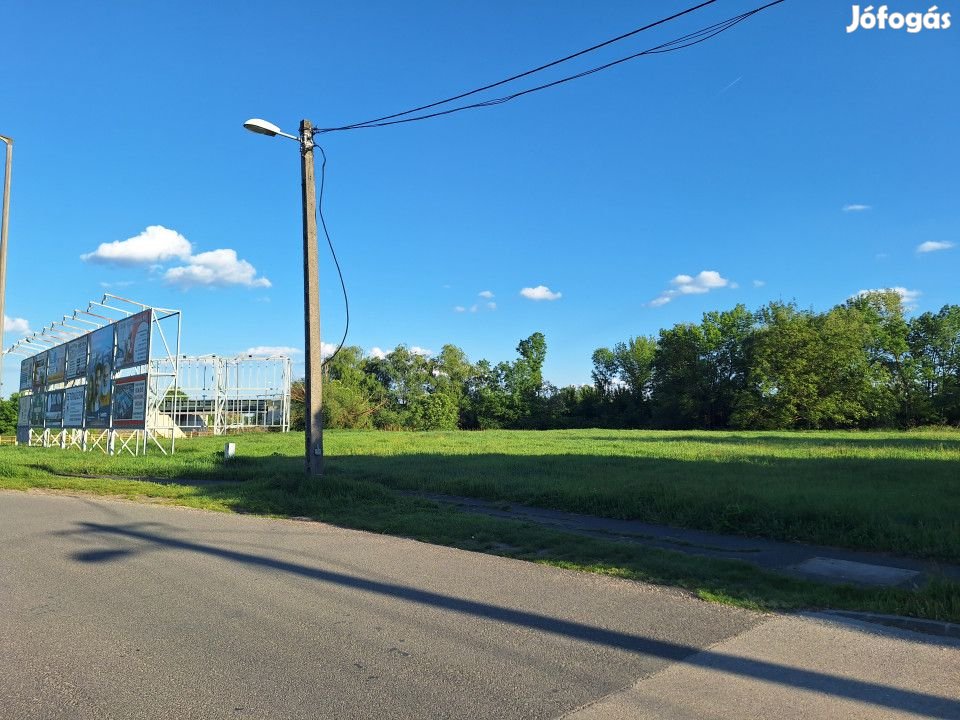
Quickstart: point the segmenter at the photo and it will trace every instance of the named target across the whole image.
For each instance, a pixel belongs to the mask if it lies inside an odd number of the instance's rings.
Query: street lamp
[[[6,265],[10,188],[12,163],[13,139],[5,136],[0,135],[0,139],[5,145],[6,152],[2,209],[2,220],[0,220],[0,344],[2,344],[5,328],[5,319],[4,312]],[[0,351],[0,399],[2,399],[2,376],[3,355]]]
[[[323,476],[322,370],[320,320],[319,275],[317,240],[313,128],[312,123],[305,119],[301,121],[299,137],[282,132],[277,126],[265,120],[255,118],[244,122],[244,127],[252,132],[269,136],[280,136],[300,142],[301,158],[304,279],[305,361],[305,468],[308,476]]]

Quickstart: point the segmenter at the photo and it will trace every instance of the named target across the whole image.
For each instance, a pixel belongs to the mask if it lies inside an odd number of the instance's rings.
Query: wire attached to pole
[[[322,155],[320,188],[316,211],[318,217],[337,270],[343,294],[345,309],[345,326],[343,335],[337,348],[327,359],[323,361],[321,367],[325,366],[334,359],[344,346],[349,331],[350,319],[349,300],[341,268],[325,222],[322,208],[325,183],[325,170],[327,159],[325,152],[320,145],[314,144],[314,150],[319,150]]]

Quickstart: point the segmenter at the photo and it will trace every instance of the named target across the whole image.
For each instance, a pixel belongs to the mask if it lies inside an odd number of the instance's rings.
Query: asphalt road
[[[771,616],[705,603],[671,590],[305,522],[274,520],[70,496],[0,492],[0,718],[438,718],[793,717],[886,717],[960,717],[960,645],[953,641],[812,618]]]

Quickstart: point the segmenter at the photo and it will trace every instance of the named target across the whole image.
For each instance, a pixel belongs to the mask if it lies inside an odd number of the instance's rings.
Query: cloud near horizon
[[[918,290],[910,290],[902,286],[894,286],[896,287],[865,289],[860,290],[852,297],[861,297],[869,293],[882,292],[887,292],[891,291],[897,293],[900,297],[905,309],[915,309],[918,300],[922,292]]]
[[[8,333],[21,334],[26,335],[32,332],[29,326],[29,322],[25,319],[21,318],[13,317],[4,314],[3,318],[4,322],[4,334]]]
[[[562,293],[552,291],[549,287],[542,285],[535,287],[526,287],[521,289],[520,295],[528,299],[535,301],[554,301],[562,297]]]
[[[928,241],[919,245],[916,249],[916,253],[927,253],[945,250],[953,248],[956,245],[952,242],[946,241]]]
[[[864,204],[849,204],[842,207],[843,212],[861,212],[871,210],[872,206]]]
[[[246,349],[242,354],[257,356],[263,356],[282,355],[287,356],[294,355],[298,355],[303,353],[302,349],[290,346],[257,346]]]
[[[674,277],[671,281],[672,288],[665,291],[648,303],[651,307],[660,307],[670,302],[676,297],[693,294],[703,294],[715,289],[727,287],[734,288],[738,287],[737,283],[732,283],[727,279],[722,277],[719,272],[712,270],[704,270],[695,276],[681,274]]]

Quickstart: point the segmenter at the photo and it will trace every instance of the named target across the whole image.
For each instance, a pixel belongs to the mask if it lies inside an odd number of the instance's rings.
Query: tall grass
[[[960,432],[945,430],[897,432],[734,433],[572,430],[568,431],[409,433],[334,431],[326,433],[327,483],[356,487],[422,491],[470,496],[625,519],[633,519],[730,533],[883,551],[960,562]],[[173,458],[154,453],[138,458],[35,448],[0,448],[0,487],[74,485],[63,476],[101,476],[160,479],[188,486],[197,499],[224,504],[222,482],[245,481],[262,496],[282,495],[286,487],[301,487],[303,439],[299,434],[261,434],[236,437],[238,457],[225,463],[222,458],[223,438],[199,438],[181,442]],[[298,488],[287,502],[272,501],[275,512],[286,513],[297,502]],[[143,486],[130,486],[128,495],[144,490]]]

